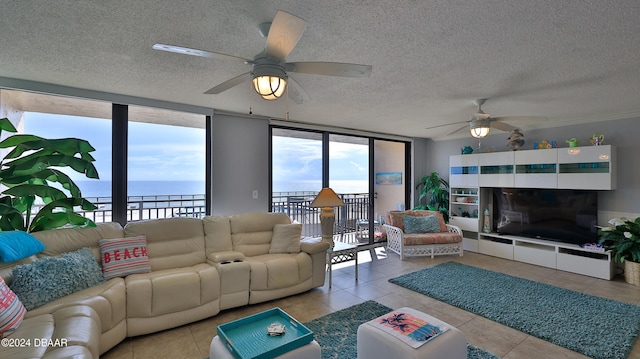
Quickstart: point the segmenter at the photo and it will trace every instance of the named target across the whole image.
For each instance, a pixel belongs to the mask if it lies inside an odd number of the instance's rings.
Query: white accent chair
[[[408,256],[429,256],[432,258],[437,255],[455,255],[463,256],[463,245],[462,241],[463,235],[462,231],[459,227],[445,223],[441,213],[436,211],[422,210],[408,210],[404,211],[390,211],[387,216],[387,223],[383,225],[387,234],[387,249],[398,254],[403,261]],[[414,216],[428,216],[433,215],[437,216],[440,224],[440,232],[436,233],[405,233],[403,217],[407,215]]]

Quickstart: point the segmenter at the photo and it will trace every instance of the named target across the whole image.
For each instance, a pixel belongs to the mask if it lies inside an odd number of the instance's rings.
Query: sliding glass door
[[[271,211],[287,213],[293,222],[303,223],[304,236],[321,236],[319,221],[319,209],[308,207],[322,187],[331,187],[344,202],[344,206],[335,208],[334,240],[361,245],[379,244],[386,239],[382,230],[382,225],[385,215],[389,210],[403,207],[409,198],[410,184],[404,179],[408,177],[408,151],[410,147],[408,142],[381,140],[368,137],[286,128],[272,127],[271,146],[271,194],[272,198]]]
[[[322,188],[323,165],[322,146],[322,133],[280,128],[272,128],[271,145],[271,172],[271,212],[284,212],[295,222],[303,224],[303,236],[316,236],[320,234],[319,215],[317,209],[308,206]]]

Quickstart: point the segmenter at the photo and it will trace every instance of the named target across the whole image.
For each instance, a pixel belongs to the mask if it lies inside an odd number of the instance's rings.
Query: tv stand
[[[586,249],[578,245],[539,239],[493,233],[480,233],[478,241],[479,253],[546,267],[604,279],[609,280],[614,276],[614,265],[610,251],[602,252]]]

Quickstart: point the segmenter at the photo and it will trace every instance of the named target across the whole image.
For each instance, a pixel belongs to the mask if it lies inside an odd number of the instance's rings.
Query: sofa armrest
[[[460,235],[462,238],[463,234],[463,233],[461,229],[457,226],[449,224],[446,224],[448,231],[448,232]]]
[[[238,261],[242,261],[246,258],[243,253],[235,251],[224,251],[220,252],[212,252],[207,254],[207,259],[212,262],[215,263],[231,262]]]
[[[301,240],[300,245],[301,243],[301,251],[305,252],[309,254],[313,254],[321,252],[326,252],[330,247],[329,243],[325,242],[320,238],[312,238],[308,237]]]

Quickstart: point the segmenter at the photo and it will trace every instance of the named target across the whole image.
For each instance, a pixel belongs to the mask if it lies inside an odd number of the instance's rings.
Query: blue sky
[[[273,145],[273,181],[310,180],[322,180],[322,144],[320,140],[306,139],[274,136],[272,141]],[[330,142],[329,148],[330,156],[330,180],[368,180],[368,146],[338,142]]]
[[[155,180],[196,180],[205,178],[205,133],[204,129],[131,122],[129,128],[129,140],[128,173],[130,181]],[[94,163],[102,180],[109,180],[111,176],[111,120],[62,115],[34,113],[25,113],[24,132],[50,138],[76,137],[87,140],[96,150],[93,154],[96,160]],[[274,146],[273,165],[274,181],[285,180],[321,180],[322,156],[321,141],[286,137],[273,137]],[[330,180],[368,180],[368,146],[337,142],[330,142]],[[84,177],[72,171],[68,171],[73,180],[84,180]]]
[[[128,162],[128,170],[129,180],[196,180],[205,178],[205,130],[201,129],[131,122],[129,127]],[[47,138],[55,138],[74,137],[87,140],[97,150],[92,153],[96,160],[94,163],[102,180],[109,180],[111,176],[111,120],[62,115],[34,113],[25,113],[25,119],[24,132]],[[87,178],[72,172],[65,172],[70,174],[73,180],[82,180]]]

